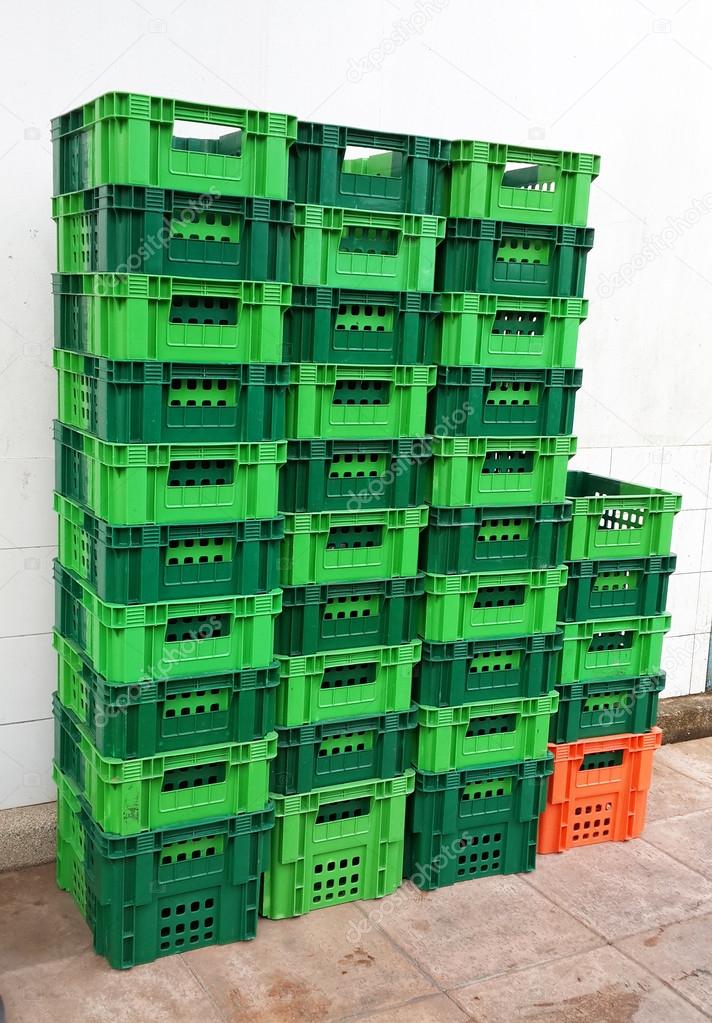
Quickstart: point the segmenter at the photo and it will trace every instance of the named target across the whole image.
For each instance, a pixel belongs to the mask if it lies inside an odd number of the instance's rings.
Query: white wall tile
[[[705,528],[702,548],[701,567],[701,571],[712,571],[712,510],[708,509],[705,513]]]
[[[573,470],[588,472],[597,475],[606,476],[610,476],[611,452],[611,448],[580,448],[570,463],[570,468]]]
[[[661,484],[663,488],[683,495],[683,509],[703,509],[711,507],[710,494],[710,448],[705,446],[690,446],[686,447],[665,447],[663,453]]]
[[[23,548],[0,551],[0,638],[38,634],[45,634],[51,631],[54,619],[54,589],[52,571],[52,561],[55,551],[51,548]]]
[[[51,711],[51,695],[56,686],[56,656],[52,646],[50,634],[37,636],[15,637],[0,639],[0,661],[3,681],[0,692],[0,725],[47,718]]]
[[[53,800],[56,794],[52,779],[51,769],[53,750],[53,718],[44,720],[0,726],[0,810],[17,806],[32,805]]]
[[[692,664],[695,636],[672,637],[668,636],[665,640],[663,648],[662,667],[666,673],[666,687],[661,696],[667,698],[688,695],[690,691]]]
[[[682,575],[675,573],[670,577],[667,605],[667,610],[672,616],[672,626],[668,636],[684,636],[693,634],[698,631],[697,627],[697,617],[698,595],[700,580],[700,574],[686,574]]]
[[[699,634],[694,637],[694,643],[690,693],[697,694],[704,692],[707,686],[707,679],[710,643],[710,636],[708,631],[707,633]]]
[[[706,537],[705,523],[708,512],[703,510],[682,510],[675,518],[673,526],[672,552],[677,555],[677,563],[676,572],[680,574],[705,570],[712,571],[712,540],[707,545],[709,549],[706,553],[705,543]]]
[[[702,573],[699,578],[699,587],[696,618],[696,627],[694,631],[698,633],[709,633],[712,628],[712,573]]]
[[[55,544],[56,530],[56,518],[53,511],[54,463],[52,458],[15,459],[0,458],[0,493],[2,497],[2,513],[0,517],[0,548],[49,546]]]
[[[659,487],[660,483],[663,452],[662,447],[622,447],[613,449],[611,463],[611,477],[642,486]]]

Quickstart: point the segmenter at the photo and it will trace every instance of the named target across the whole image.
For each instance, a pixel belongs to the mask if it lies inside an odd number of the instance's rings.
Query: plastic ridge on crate
[[[542,759],[546,756],[550,717],[557,712],[558,693],[553,691],[543,697],[491,701],[446,708],[419,706],[414,765],[420,771],[441,772],[528,760]]]
[[[297,125],[297,140],[290,150],[290,197],[297,202],[395,213],[446,214],[446,173],[451,143],[441,139],[301,121]]]
[[[175,445],[111,444],[59,423],[54,423],[56,491],[112,525],[174,524],[272,518],[277,515],[279,466],[286,460],[287,441],[254,442],[214,445]]]
[[[588,302],[582,299],[546,298],[530,298],[499,295],[449,292],[438,296],[441,313],[439,338],[436,344],[434,361],[440,365],[470,367],[474,365],[497,369],[528,369],[575,368],[579,327],[588,315]]]
[[[363,440],[422,437],[425,431],[428,392],[435,384],[435,368],[424,366],[350,366],[301,363],[291,366],[289,388],[287,394],[287,433],[290,439],[304,440],[315,439]]]
[[[530,224],[565,224],[583,227],[587,223],[590,188],[600,169],[600,157],[591,154],[552,150],[470,140],[458,140],[451,143],[449,166],[449,196],[448,215],[452,217],[504,219]]]
[[[150,680],[214,674],[269,664],[273,657],[274,622],[281,609],[281,593],[279,589],[263,594],[151,603],[130,606],[105,603],[82,581],[55,562],[54,571],[56,595],[56,628],[60,634],[83,650],[92,668],[111,683],[140,683]]]
[[[542,854],[560,852],[582,846],[635,838],[641,834],[645,824],[648,792],[651,784],[654,752],[662,743],[662,731],[656,727],[642,735],[625,734],[549,747],[554,757],[554,770],[548,784],[547,804],[540,821],[538,852]]]
[[[460,575],[425,575],[425,593],[422,638],[432,642],[453,642],[459,640],[481,640],[556,632],[559,591],[566,583],[567,571],[565,567],[550,569],[524,570],[501,573],[491,572]]]
[[[407,808],[404,875],[422,890],[432,890],[465,880],[491,875],[527,872],[535,868],[538,820],[546,801],[546,780],[553,769],[553,758],[550,753],[545,759],[444,773],[416,772],[415,789]]]
[[[93,819],[103,831],[126,836],[161,828],[203,822],[230,815],[264,809],[267,804],[270,762],[276,754],[277,738],[274,732],[254,742],[214,745],[126,761],[101,757],[73,716],[54,696],[55,734],[55,762],[86,801]]]
[[[563,640],[560,632],[502,639],[423,643],[422,656],[413,673],[413,698],[417,703],[431,707],[453,707],[482,701],[489,702],[504,699],[535,698],[547,695],[559,673],[559,663]]]
[[[294,229],[292,247],[292,282],[299,284],[399,292],[433,292],[436,260],[436,247],[445,235],[445,220],[436,216],[371,212],[314,205],[296,205],[294,209]]]
[[[181,525],[111,526],[59,495],[55,495],[55,510],[58,515],[58,557],[61,564],[86,582],[103,602],[120,604],[142,604],[166,600],[239,595],[268,592],[279,586],[281,544],[284,533],[284,517],[202,525]]]
[[[414,642],[419,630],[423,589],[423,575],[414,577],[328,585],[320,584],[284,588],[282,594],[282,612],[275,623],[275,650],[279,656],[297,656],[336,651],[350,651],[360,648],[377,646],[397,646]]]
[[[55,349],[54,364],[58,374],[58,419],[110,443],[201,443],[278,440],[285,437],[285,405],[289,371],[287,366],[270,364],[237,366],[232,365],[131,362],[117,362]]]
[[[567,466],[577,447],[575,437],[531,437],[527,438],[495,437],[439,437],[432,440],[432,478],[431,501],[432,505],[448,507],[486,506],[497,507],[518,504],[537,504],[560,503],[565,498]]]
[[[471,572],[492,570],[501,571],[555,567],[562,564],[565,539],[565,528],[571,517],[571,504],[565,502],[557,505],[531,505],[505,507],[453,508],[430,507],[428,529],[422,534],[420,546],[420,568],[434,574],[463,574]]]
[[[666,677],[664,671],[654,674],[608,682],[580,682],[558,686],[559,698],[558,712],[551,722],[550,739],[551,743],[564,743],[621,733],[639,734],[649,731],[656,722],[659,696],[665,685]]]
[[[436,387],[430,394],[427,427],[428,432],[440,436],[539,436],[569,435],[573,429],[575,395],[582,382],[582,370],[491,369],[484,367],[438,367]]]
[[[265,875],[262,914],[271,919],[288,918],[335,904],[383,897],[397,889],[402,881],[406,801],[414,786],[414,772],[409,771],[395,779],[366,781],[325,788],[299,795],[273,797],[275,808],[275,826],[272,832],[270,865]]]
[[[285,320],[284,362],[312,362],[329,364],[390,365],[432,364],[439,328],[439,297],[430,293],[400,293],[294,286],[292,290],[292,303]]]
[[[57,270],[61,273],[105,273],[123,275],[130,272],[239,281],[290,281],[290,243],[294,211],[293,204],[286,201],[167,190],[116,184],[111,184],[55,197],[52,201],[52,215],[57,224]]]
[[[410,710],[306,725],[278,730],[278,753],[271,772],[270,783],[272,792],[287,795],[308,792],[318,788],[376,779],[393,778],[409,768],[412,754],[412,740],[417,721],[417,709],[414,705]]]
[[[670,554],[674,515],[681,509],[682,499],[677,494],[578,471],[568,473],[566,495],[573,503],[573,515],[567,549],[567,560],[575,561],[613,556],[631,557]]]
[[[661,662],[663,639],[671,624],[671,615],[664,614],[650,617],[632,616],[593,621],[560,624],[564,641],[559,684],[566,685],[576,682],[612,681],[657,672]]]
[[[136,361],[160,360],[171,363],[225,364],[278,363],[282,361],[285,312],[291,301],[291,285],[283,283],[226,281],[132,274],[85,274],[53,274],[55,344],[59,349],[113,360]]]
[[[593,245],[594,232],[591,228],[512,223],[490,220],[448,219],[444,238],[438,246],[434,290],[448,292],[479,292],[526,297],[551,298],[579,298],[583,296],[587,256]]]
[[[419,508],[344,512],[288,513],[285,517],[285,532],[281,556],[282,571],[281,580],[283,585],[362,581],[375,578],[405,577],[417,574],[419,534],[427,525],[428,511],[426,505]]]
[[[664,613],[667,602],[669,577],[675,571],[676,557],[617,558],[606,560],[572,562],[568,564],[569,573],[567,586],[560,596],[559,619],[567,622],[584,621],[629,615],[651,616]]]
[[[152,679],[139,684],[111,684],[96,673],[78,648],[55,632],[52,640],[58,655],[58,693],[60,701],[75,717],[101,756],[127,760],[214,744],[254,741],[273,730],[275,725],[276,690],[279,683],[279,666],[276,661],[266,667],[248,668],[216,675]]]
[[[279,658],[280,683],[277,693],[277,722],[280,727],[287,728],[364,716],[406,711],[410,708],[413,670],[421,655],[420,640],[394,647],[370,647],[304,656]]]
[[[286,512],[350,511],[415,507],[423,504],[429,491],[428,464],[430,457],[430,444],[427,438],[407,439],[360,441],[319,440],[309,441],[289,441],[287,451],[287,462],[281,470],[279,508]]]
[[[218,191],[224,195],[263,196],[280,199],[288,197],[288,151],[297,134],[297,118],[287,114],[203,104],[136,93],[109,92],[52,120],[55,195],[117,182],[163,188],[184,188],[193,191]]]

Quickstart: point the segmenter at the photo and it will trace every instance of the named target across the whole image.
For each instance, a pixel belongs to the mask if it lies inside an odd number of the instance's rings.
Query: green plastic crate
[[[449,142],[434,138],[299,121],[297,127],[297,140],[290,150],[290,196],[295,202],[395,213],[446,214],[446,173],[450,150]]]
[[[573,562],[568,565],[569,572],[567,585],[560,595],[559,619],[566,622],[585,621],[632,615],[648,616],[662,614],[666,608],[669,578],[675,569],[676,556],[667,557],[633,558]]]
[[[459,574],[491,570],[504,571],[556,567],[564,561],[565,528],[571,517],[571,505],[565,502],[561,504],[500,507],[430,508],[428,526],[422,537],[420,547],[420,567],[424,571],[436,574]]]
[[[559,676],[559,665],[563,641],[561,631],[551,633],[512,637],[502,639],[446,642],[424,642],[421,661],[413,671],[413,698],[417,703],[431,707],[454,707],[481,701],[542,697],[548,693]]]
[[[414,576],[418,570],[419,535],[428,522],[428,508],[422,508],[286,514],[285,535],[281,554],[282,584],[289,586],[314,583],[355,582],[369,579]]]
[[[289,370],[283,365],[233,365],[119,362],[55,350],[54,363],[58,380],[58,418],[64,423],[112,443],[223,443],[278,440],[285,437],[285,404]]]
[[[368,780],[392,778],[402,774],[410,765],[417,707],[405,711],[311,724],[278,730],[278,753],[272,769],[270,783],[272,792],[287,795],[309,792],[315,789]]]
[[[415,577],[329,585],[318,584],[283,588],[282,611],[275,624],[275,650],[279,656],[296,656],[335,651],[350,651],[364,647],[383,646],[397,646],[413,642],[417,638],[422,611],[423,575]]]
[[[678,494],[582,472],[569,472],[565,493],[573,503],[573,515],[567,548],[567,560],[574,561],[620,556],[629,557],[665,556],[670,553],[674,515],[681,509],[682,499]]]
[[[276,690],[279,683],[279,664],[214,675],[148,680],[140,684],[111,684],[97,674],[77,647],[55,632],[52,640],[58,655],[58,693],[61,703],[73,714],[101,756],[125,760],[216,744],[253,741],[273,730],[275,725]]]
[[[277,693],[277,724],[284,729],[303,725],[346,720],[357,717],[406,711],[410,708],[413,671],[421,655],[420,640],[394,647],[373,647],[304,656],[279,658],[280,684]]]
[[[55,495],[55,510],[58,514],[58,556],[61,564],[87,583],[103,602],[119,604],[142,604],[167,600],[227,596],[268,592],[279,586],[281,543],[284,533],[284,517],[194,526],[111,526],[59,495]]]
[[[159,679],[206,675],[269,664],[273,657],[274,620],[281,608],[281,590],[275,590],[264,594],[142,604],[130,606],[105,603],[83,582],[55,562],[56,602],[56,627],[60,634],[84,651],[94,670],[112,683],[138,683]]]
[[[566,584],[567,570],[565,566],[560,568],[528,570],[499,573],[488,572],[459,575],[425,575],[425,600],[422,639],[433,642],[506,638],[512,636],[554,632],[556,628],[559,591]]]
[[[115,360],[132,361],[160,360],[171,363],[225,364],[278,363],[282,361],[285,312],[291,300],[291,285],[274,282],[215,281],[165,276],[160,277],[135,274],[53,274],[54,338],[58,349]]]
[[[286,512],[348,511],[416,507],[424,503],[429,489],[428,468],[430,445],[425,439],[406,439],[360,441],[319,440],[311,441],[289,441],[287,451],[287,462],[280,474],[280,509]]]
[[[484,506],[499,507],[516,505],[561,503],[565,498],[567,466],[577,447],[575,438],[563,437],[510,438],[506,437],[434,437],[432,443],[432,478],[431,501],[432,505],[450,507]]]
[[[140,836],[124,837],[104,833],[93,820],[87,806],[72,784],[54,767],[54,778],[58,789],[57,812],[57,884],[72,896],[92,932],[94,949],[116,969],[125,969],[166,956],[198,948],[255,938],[261,880],[269,858],[269,835],[274,823],[273,805],[261,810],[193,826],[150,831]]]
[[[438,296],[426,293],[396,293],[296,286],[292,290],[292,304],[285,317],[284,362],[310,362],[330,364],[383,365],[430,364],[434,362],[433,353],[439,331]]]
[[[430,434],[453,436],[534,436],[570,435],[573,427],[575,398],[582,381],[582,370],[495,369],[479,367],[438,367],[436,387],[430,395],[427,428]]]
[[[126,836],[163,828],[207,822],[222,817],[261,810],[267,805],[270,762],[276,754],[277,737],[274,732],[254,742],[214,745],[127,761],[101,757],[73,716],[60,704],[55,695],[54,704],[55,730],[55,763],[87,802],[92,818],[103,831]]]
[[[121,276],[132,273],[247,281],[290,281],[290,244],[294,205],[284,201],[165,190],[126,185],[111,184],[55,197],[52,201],[52,215],[57,225],[57,270],[62,273],[107,273]]]
[[[436,247],[445,234],[445,220],[436,216],[371,212],[314,205],[297,205],[294,209],[294,232],[292,246],[292,282],[298,284],[398,292],[426,292],[434,290]]]
[[[466,880],[487,876],[527,872],[535,868],[538,818],[546,803],[546,779],[553,771],[553,758],[550,754],[546,759],[467,770],[438,773],[416,772],[415,790],[407,809],[404,875],[422,890],[432,890]]]
[[[551,719],[550,742],[557,744],[573,742],[583,739],[621,734],[640,734],[648,732],[656,724],[659,695],[665,686],[666,678],[664,671],[654,674],[608,682],[579,682],[558,687],[559,705],[557,715]]]
[[[218,190],[221,194],[286,198],[288,193],[288,155],[297,131],[296,117],[287,114],[220,106],[126,92],[109,92],[52,120],[54,195],[120,181],[126,184],[205,191]]]
[[[539,298],[582,298],[584,289],[587,255],[593,245],[594,233],[591,228],[511,223],[493,220],[448,219],[444,239],[438,247],[434,290],[449,292],[477,292]]]
[[[287,394],[287,434],[290,439],[335,439],[356,440],[422,437],[425,431],[428,392],[435,384],[435,367],[417,366],[370,366],[364,367],[300,363],[291,366],[289,388]]]
[[[600,157],[591,154],[533,148],[471,140],[458,140],[451,143],[449,174],[449,200],[448,213],[449,217],[503,219],[530,224],[564,224],[583,227],[587,223],[590,188],[600,169]]]
[[[500,700],[447,708],[419,707],[414,766],[420,771],[441,772],[546,758],[550,717],[557,712],[558,694],[555,690],[545,696],[536,698]]]
[[[55,422],[55,471],[57,492],[112,525],[174,524],[272,518],[277,515],[278,493],[278,469],[286,461],[287,442],[251,442],[216,445],[121,445],[105,442]]]
[[[649,617],[632,616],[593,621],[561,624],[564,641],[559,684],[567,685],[576,682],[610,681],[635,677],[659,671],[664,637],[671,624],[671,616],[663,614]]]
[[[440,317],[438,338],[435,345],[435,362],[441,365],[469,367],[475,365],[498,369],[528,369],[575,368],[580,324],[588,317],[588,301],[581,299],[546,298],[521,298],[498,295],[448,292],[439,295]]]
[[[402,879],[406,801],[414,786],[414,772],[408,771],[400,778],[358,782],[291,796],[274,796],[275,825],[271,835],[270,865],[265,875],[262,914],[271,919],[289,918],[331,905],[383,897],[398,889]]]

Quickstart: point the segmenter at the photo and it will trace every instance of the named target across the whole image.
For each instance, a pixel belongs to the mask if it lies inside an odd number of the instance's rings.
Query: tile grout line
[[[712,789],[712,779],[709,781],[702,781],[692,775],[687,773],[679,767],[671,765],[667,760],[663,760],[662,762],[666,768],[675,772],[688,780],[692,781],[701,786]],[[684,743],[672,743],[663,745],[662,749],[665,749],[668,745],[671,749],[678,745],[684,745]],[[700,741],[698,740],[690,740],[693,741]]]
[[[657,852],[667,856],[677,864],[689,870],[701,879],[712,883],[712,877],[703,874],[698,870],[683,861],[673,854],[658,846],[653,842],[641,835],[638,839]],[[708,811],[697,811],[697,813],[704,813]]]
[[[695,625],[699,623],[700,605],[702,586],[702,572],[700,572],[697,589],[697,595],[695,611]],[[708,469],[706,487],[706,493],[709,499],[710,485],[710,480],[712,477],[712,456],[708,463]],[[707,514],[705,514],[703,520],[703,525],[701,551],[704,551],[707,519]],[[688,695],[691,694],[693,682],[692,675],[692,664],[694,661],[695,641],[693,645],[690,681]],[[708,663],[705,668],[705,684],[703,692],[706,688],[708,668]]]
[[[444,991],[442,992],[433,992],[426,995],[418,996],[396,1005],[386,1006],[378,1006],[362,1012],[341,1017],[334,1023],[356,1023],[360,1020],[372,1018],[374,1013],[379,1015],[409,1007],[418,1005],[434,998],[444,997],[449,998],[448,993]],[[453,1000],[449,999],[456,1008],[463,1012],[467,1023],[474,1022],[473,1017],[464,1012],[458,1004]]]
[[[712,1019],[712,1014],[703,1009],[682,992],[676,988],[668,981],[664,978],[660,976],[644,963],[638,960],[625,950],[614,944],[610,944],[612,948],[630,962],[652,977],[664,988],[670,991],[699,1012],[708,1019]],[[661,930],[665,930],[667,926],[675,926],[673,925],[666,925]]]
[[[176,956],[181,962],[183,967],[192,978],[200,990],[202,990],[208,1001],[213,1007],[219,1020],[223,1023],[230,1023],[230,1020],[225,1016],[210,990],[204,982],[200,975],[195,972],[185,956]],[[216,948],[221,946],[212,946]]]

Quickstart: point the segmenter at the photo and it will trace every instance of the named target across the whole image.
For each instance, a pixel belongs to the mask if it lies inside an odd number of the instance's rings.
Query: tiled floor
[[[701,1023],[712,1018],[712,742],[711,738],[659,751],[645,839],[625,844],[596,846],[560,856],[541,857],[534,874],[474,881],[427,894],[405,888],[383,901],[334,908],[289,921],[263,921],[256,942],[197,951],[122,973],[112,971],[91,951],[88,931],[67,896],[56,891],[50,866],[0,876],[0,986],[9,1023],[322,1023],[351,1020],[375,1023],[504,1023]]]

